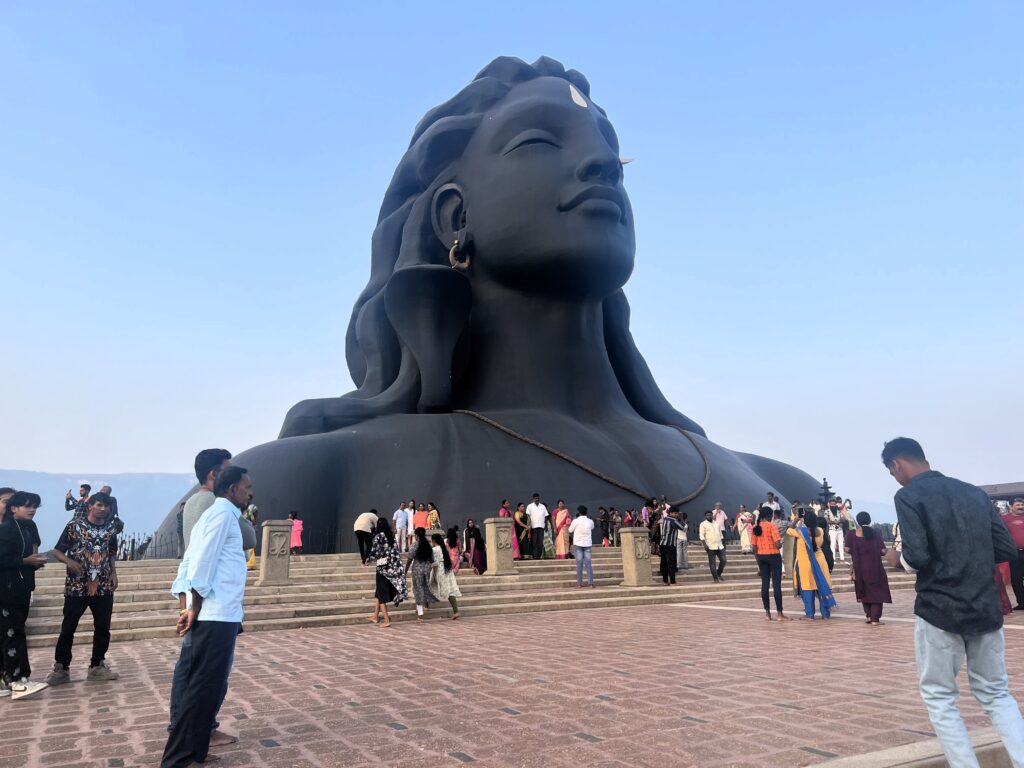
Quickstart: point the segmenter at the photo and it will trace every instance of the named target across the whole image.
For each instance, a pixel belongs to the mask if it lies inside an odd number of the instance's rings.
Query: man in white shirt
[[[722,502],[716,502],[712,513],[713,517],[712,519],[720,534],[723,541],[725,540],[727,526],[728,524],[728,517],[722,506]]]
[[[406,509],[406,504],[403,500],[398,508],[393,514],[393,518],[395,533],[395,540],[400,552],[404,551],[409,552],[409,546],[407,534],[407,530],[411,516]]]
[[[241,511],[250,503],[252,486],[246,469],[232,466],[220,472],[214,485],[215,501],[202,515],[191,532],[190,543],[171,591],[182,590],[187,605],[181,609],[177,625],[178,636],[192,633],[191,655],[181,706],[181,714],[170,731],[161,762],[161,768],[182,768],[207,761],[211,732],[226,677],[233,659],[235,643],[243,616],[243,601],[246,578],[246,567],[239,522]]]
[[[568,532],[571,537],[575,551],[577,582],[577,587],[583,587],[582,579],[584,564],[587,571],[589,587],[594,588],[594,581],[592,561],[592,554],[594,522],[588,516],[588,510],[586,506],[580,505],[577,509],[578,515],[569,526]]]
[[[703,545],[708,557],[709,568],[715,582],[724,581],[723,573],[726,565],[726,552],[722,532],[714,521],[712,511],[705,511],[705,520],[699,525],[699,538]]]
[[[760,506],[763,507],[767,506],[774,511],[781,511],[781,506],[773,492],[769,491],[766,495],[767,495],[766,501],[762,502]]]
[[[372,508],[369,512],[365,512],[359,515],[355,520],[353,529],[358,543],[360,555],[363,565],[367,564],[372,544],[373,532],[378,520],[377,510]]]
[[[543,558],[544,552],[544,531],[549,513],[545,505],[541,503],[539,494],[533,493],[531,504],[527,505],[526,512],[529,517],[531,526],[531,539],[532,559],[539,560]]]
[[[834,561],[845,562],[844,533],[843,518],[837,503],[835,499],[828,501],[828,506],[825,511],[825,517],[828,523],[832,553]]]

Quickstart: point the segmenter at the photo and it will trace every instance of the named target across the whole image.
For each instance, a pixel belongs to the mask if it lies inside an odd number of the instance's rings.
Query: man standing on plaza
[[[532,501],[525,509],[530,520],[531,530],[531,555],[533,560],[539,560],[543,558],[544,552],[544,531],[549,513],[545,505],[541,503],[539,494],[535,493],[532,496]]]
[[[409,515],[406,509],[406,502],[400,502],[399,508],[393,513],[393,518],[395,534],[395,542],[398,547],[400,552],[409,550],[407,531],[409,520]]]
[[[197,454],[194,461],[194,469],[201,488],[186,501],[183,514],[183,536],[185,550],[189,547],[191,531],[203,514],[215,502],[214,485],[218,474],[230,464],[231,453],[224,449],[204,449]]]
[[[71,512],[84,516],[87,510],[88,501],[91,491],[91,485],[83,482],[80,486],[80,498],[77,500],[73,498],[71,490],[68,489],[65,500],[65,510]]]
[[[726,552],[722,532],[714,520],[714,513],[710,511],[705,511],[705,520],[699,525],[699,538],[703,545],[707,554],[709,567],[713,578],[716,583],[724,580],[723,574],[726,563]]]
[[[186,551],[186,571],[176,583],[187,589],[187,607],[181,610],[177,625],[179,637],[191,633],[190,659],[184,674],[180,714],[172,725],[161,762],[161,768],[179,768],[206,761],[216,713],[222,699],[225,682],[233,659],[235,643],[243,616],[243,601],[246,578],[246,565],[239,519],[252,496],[250,479],[245,468],[230,466],[220,472],[214,485],[215,502],[205,511],[193,529],[189,547]]]
[[[1016,556],[1009,561],[1012,587],[1016,601],[1015,610],[1020,611],[1024,610],[1024,498],[1015,498],[1012,503],[1010,513],[1003,518],[1004,522],[1010,533],[1017,550]]]
[[[833,561],[845,562],[844,533],[843,518],[838,503],[836,499],[830,499],[828,503],[824,516],[829,528],[830,539]]]
[[[978,768],[966,727],[956,706],[958,691],[956,677],[966,657],[971,691],[995,727],[1014,766],[1024,766],[1024,719],[1008,688],[1002,614],[994,575],[996,564],[1017,557],[1017,547],[987,495],[981,489],[932,470],[918,441],[901,437],[885,443],[881,461],[902,487],[895,495],[895,505],[903,539],[903,551],[889,550],[885,556],[890,565],[916,572],[915,647],[920,683],[920,692],[949,764],[958,768]]]
[[[373,533],[378,521],[378,516],[375,509],[371,510],[358,515],[354,523],[353,529],[358,543],[360,557],[363,565],[366,565],[369,557],[372,544]]]
[[[74,517],[66,526],[53,551],[54,556],[67,567],[62,625],[56,649],[54,669],[45,680],[52,687],[70,682],[70,666],[75,633],[82,615],[89,609],[93,618],[93,633],[92,654],[87,678],[89,682],[118,680],[118,674],[107,666],[105,658],[109,645],[114,596],[118,583],[116,568],[117,536],[116,529],[107,522],[110,511],[109,497],[101,492],[89,497],[87,516],[83,518]]]

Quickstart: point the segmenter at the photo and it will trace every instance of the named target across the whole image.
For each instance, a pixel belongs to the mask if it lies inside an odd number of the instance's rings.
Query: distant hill
[[[99,474],[94,473],[56,474],[18,470],[0,469],[0,486],[8,486],[37,493],[42,497],[42,505],[35,518],[40,531],[43,551],[53,548],[70,515],[64,509],[64,497],[69,488],[77,498],[80,481],[88,481],[95,492],[104,484],[110,485],[118,502],[119,514],[125,523],[125,534],[154,532],[175,504],[196,482],[194,475],[151,473]]]

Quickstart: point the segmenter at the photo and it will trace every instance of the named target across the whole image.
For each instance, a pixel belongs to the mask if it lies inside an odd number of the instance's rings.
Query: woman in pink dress
[[[290,554],[302,554],[302,539],[303,523],[299,518],[297,512],[293,511],[288,514],[288,519],[292,521],[290,544]]]
[[[556,559],[567,559],[569,552],[569,538],[568,529],[571,522],[570,513],[563,500],[559,500],[555,509],[552,514],[552,523],[554,530],[554,542]]]
[[[463,550],[459,537],[457,525],[448,529],[446,537],[445,546],[447,547],[452,564],[452,572],[457,575],[462,562]]]
[[[512,531],[512,551],[514,560],[520,560],[521,558],[517,533],[513,522]],[[512,518],[512,513],[510,507],[510,503],[508,499],[504,499],[498,512],[498,516],[502,518]]]

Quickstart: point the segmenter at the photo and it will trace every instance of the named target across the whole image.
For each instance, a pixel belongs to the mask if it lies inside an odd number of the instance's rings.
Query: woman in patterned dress
[[[406,574],[412,569],[412,582],[417,614],[417,621],[423,623],[425,611],[430,604],[438,600],[432,592],[429,584],[433,566],[433,553],[431,543],[427,540],[425,527],[417,527],[414,532],[415,538],[413,551],[408,560],[405,569]]]
[[[457,598],[462,596],[458,586],[453,567],[444,539],[439,533],[431,536],[433,557],[433,568],[430,585],[432,591],[439,600],[448,600],[453,610],[452,620],[458,620],[459,612]]]
[[[376,563],[375,607],[370,622],[377,624],[380,614],[383,613],[383,622],[379,626],[384,627],[391,626],[387,605],[392,602],[397,608],[408,596],[408,589],[405,573],[402,568],[399,551],[389,524],[382,516],[377,523],[370,551],[370,560]]]

